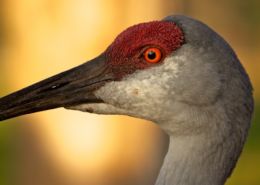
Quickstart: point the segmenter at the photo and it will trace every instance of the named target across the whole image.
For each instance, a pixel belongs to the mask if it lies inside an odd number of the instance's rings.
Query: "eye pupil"
[[[145,60],[147,61],[145,62],[154,63],[160,62],[160,61],[162,57],[162,53],[160,49],[154,47],[150,47],[152,48],[147,48],[149,49],[145,50],[144,55],[143,55]]]
[[[156,57],[156,53],[153,51],[149,51],[148,54],[147,54],[149,59],[154,60]]]

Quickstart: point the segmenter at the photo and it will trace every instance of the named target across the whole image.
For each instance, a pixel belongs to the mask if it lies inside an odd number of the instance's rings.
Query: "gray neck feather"
[[[156,185],[224,185],[223,177],[226,174],[219,175],[219,173],[223,173],[222,169],[221,169],[224,163],[224,159],[221,157],[223,152],[225,152],[225,148],[219,144],[218,148],[210,147],[209,143],[204,142],[206,139],[204,135],[198,136],[182,136],[176,137],[170,136],[170,143],[168,153],[165,158],[164,162],[157,179]]]
[[[212,130],[207,133],[196,134],[192,135],[184,135],[178,136],[170,135],[170,142],[168,152],[164,160],[164,162],[157,179],[156,185],[223,185],[230,174],[241,151],[241,147],[237,145],[235,140],[230,139],[222,138],[213,130]],[[226,132],[226,133],[228,137],[228,132]]]

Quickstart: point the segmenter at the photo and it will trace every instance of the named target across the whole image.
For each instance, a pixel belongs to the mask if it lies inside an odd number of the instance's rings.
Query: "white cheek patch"
[[[161,97],[167,93],[167,90],[171,88],[171,83],[174,83],[173,78],[177,78],[179,70],[178,69],[178,64],[174,62],[171,58],[166,58],[163,63],[163,64],[141,71],[139,71],[122,81],[122,83],[127,92],[127,94],[130,94],[130,92],[137,97],[144,99],[144,100],[148,98],[157,98]],[[138,93],[133,93],[133,92],[137,92]]]
[[[177,74],[179,73],[179,64],[176,62],[173,61],[185,61],[186,59],[186,57],[184,56],[171,56],[166,58],[165,58],[163,66],[164,70],[168,70],[171,71],[171,75],[175,75],[177,78]]]
[[[133,113],[137,115],[137,117],[152,117],[151,113],[159,116],[165,107],[160,108],[162,104],[171,106],[171,101],[169,101],[174,95],[173,85],[172,85],[178,76],[179,70],[179,65],[174,61],[173,57],[169,57],[164,60],[163,64],[159,65],[146,69],[138,71],[130,75],[124,79],[120,81],[110,82],[96,91],[95,95],[103,100],[107,103],[112,105],[117,108],[126,110],[130,113]]]

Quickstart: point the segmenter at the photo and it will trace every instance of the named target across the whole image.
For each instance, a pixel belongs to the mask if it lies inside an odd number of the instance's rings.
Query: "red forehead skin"
[[[150,47],[154,47],[159,48],[162,52],[162,61],[167,56],[177,49],[180,48],[184,41],[184,36],[182,31],[174,22],[158,21],[152,21],[154,22],[143,23],[130,27],[121,33],[107,49],[105,52],[107,59],[107,64],[114,74],[117,80],[121,79],[125,76],[130,74],[138,70],[144,69],[158,64],[147,63],[144,59],[142,55],[145,49]]]

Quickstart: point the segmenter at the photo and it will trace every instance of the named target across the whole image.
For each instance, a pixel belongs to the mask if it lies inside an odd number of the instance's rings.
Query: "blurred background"
[[[216,1],[204,0],[197,1],[193,0],[152,0],[148,1],[140,0],[97,0],[93,1],[87,0],[0,0],[0,96],[2,96],[81,63],[98,55],[112,42],[116,35],[129,26],[138,23],[153,20],[158,20],[170,14],[185,14],[201,20],[213,28],[225,38],[233,47],[250,76],[255,89],[254,94],[256,103],[254,120],[244,151],[232,176],[228,181],[227,185],[260,185],[260,177],[260,64],[259,60],[260,56],[260,0],[220,0]],[[156,177],[167,148],[167,136],[154,124],[143,120],[121,116],[101,116],[62,109],[57,109],[10,120],[0,123],[0,185],[125,185],[151,185]]]

